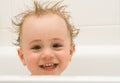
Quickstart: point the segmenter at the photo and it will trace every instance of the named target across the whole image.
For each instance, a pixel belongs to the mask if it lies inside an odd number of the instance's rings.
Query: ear
[[[70,61],[71,61],[73,54],[75,50],[75,44],[73,42],[70,47]]]
[[[18,55],[24,66],[25,65],[26,65],[25,61],[21,48],[18,48]]]

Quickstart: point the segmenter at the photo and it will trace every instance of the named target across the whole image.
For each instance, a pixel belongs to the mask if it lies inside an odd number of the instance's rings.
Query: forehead
[[[30,27],[32,25],[47,26],[45,25],[54,26],[52,25],[56,26],[55,25],[58,27],[59,26],[63,26],[60,28],[64,27],[68,28],[67,27],[65,20],[61,17],[55,14],[48,14],[46,15],[39,16],[37,15],[31,15],[26,17],[23,23],[22,27]]]
[[[28,34],[26,32],[32,33],[39,34],[44,32],[44,34],[48,34],[48,35],[52,33],[53,34],[54,32],[56,36],[56,34],[60,34],[62,33],[60,32],[65,33],[68,35],[69,31],[68,31],[66,23],[64,20],[64,19],[57,15],[53,14],[47,14],[49,15],[40,16],[32,15],[25,18],[27,19],[25,19],[23,24],[22,27],[22,34],[25,34],[23,35]],[[38,32],[39,31],[41,32]],[[58,33],[55,33],[56,32]]]
[[[40,30],[42,28],[43,29],[47,28],[50,29],[48,28],[52,29],[53,27],[56,28],[63,29],[67,29],[67,25],[64,19],[61,17],[55,14],[49,14],[41,16],[33,15],[26,17],[23,23],[22,28],[27,29],[29,29],[33,27],[36,28],[34,27],[39,27]]]

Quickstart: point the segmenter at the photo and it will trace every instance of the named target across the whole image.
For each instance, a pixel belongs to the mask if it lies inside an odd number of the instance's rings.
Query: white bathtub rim
[[[118,76],[14,76],[10,75],[12,76],[0,76],[0,82],[10,82],[14,81],[19,82],[74,82],[72,83],[79,82],[111,82],[115,83],[116,82],[120,82],[120,77]]]

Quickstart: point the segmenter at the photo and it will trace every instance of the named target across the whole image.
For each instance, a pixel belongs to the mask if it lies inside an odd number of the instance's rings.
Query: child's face
[[[18,49],[18,54],[22,61],[24,65],[26,65],[30,71],[32,75],[58,75],[62,72],[64,71],[68,64],[71,59],[72,55],[74,51],[74,44],[71,44],[71,42],[70,35],[65,22],[62,18],[56,15],[45,15],[41,17],[38,17],[33,15],[28,17],[27,17],[24,22],[22,26],[22,31],[20,37],[21,37],[20,44],[20,49]]]

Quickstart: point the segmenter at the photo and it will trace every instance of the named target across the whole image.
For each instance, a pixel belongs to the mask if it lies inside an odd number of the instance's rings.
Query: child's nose
[[[53,52],[50,48],[46,48],[45,50],[44,48],[43,54],[42,52],[41,58],[48,60],[53,58],[54,57],[54,53]]]

